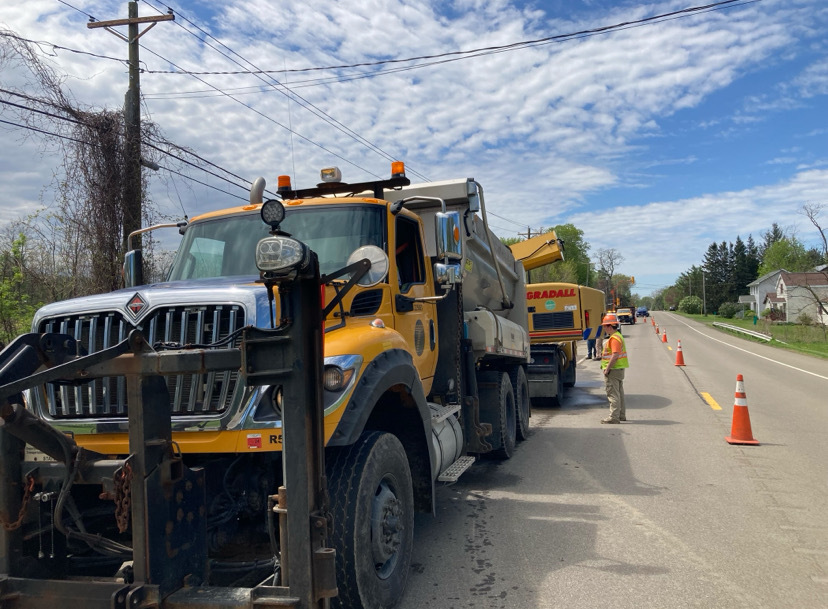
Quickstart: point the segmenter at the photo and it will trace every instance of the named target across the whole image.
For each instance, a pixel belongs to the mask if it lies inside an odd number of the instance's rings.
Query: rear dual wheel
[[[525,370],[522,366],[516,366],[510,370],[509,374],[513,389],[516,407],[516,437],[518,441],[523,441],[528,438],[529,428],[529,419],[531,415],[531,401],[529,395],[528,382]]]
[[[492,424],[492,437],[498,444],[496,449],[492,451],[491,455],[496,458],[505,460],[512,456],[515,448],[517,433],[517,417],[515,397],[509,375],[499,370],[492,370],[481,373],[479,384],[479,397],[481,408],[481,420]]]

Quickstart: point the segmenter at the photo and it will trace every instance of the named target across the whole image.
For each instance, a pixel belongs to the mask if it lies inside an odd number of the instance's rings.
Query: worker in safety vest
[[[601,423],[612,424],[617,424],[626,419],[623,383],[625,370],[629,365],[624,339],[620,331],[617,316],[613,313],[607,313],[602,320],[602,327],[605,337],[602,352],[601,367],[605,380],[605,388],[609,403],[610,412],[608,417],[601,420]]]

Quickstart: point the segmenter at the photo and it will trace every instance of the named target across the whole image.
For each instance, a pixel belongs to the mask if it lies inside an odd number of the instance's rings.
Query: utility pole
[[[706,316],[706,288],[705,284],[706,284],[704,271],[702,271],[703,283],[703,287],[702,291],[703,295],[703,315]]]
[[[128,56],[129,66],[129,86],[125,96],[124,108],[125,126],[125,164],[127,175],[123,193],[124,216],[122,248],[125,253],[127,249],[127,238],[129,234],[141,228],[142,220],[142,184],[140,82],[139,55],[139,38],[153,27],[157,22],[175,20],[171,10],[168,14],[146,17],[138,17],[137,1],[129,1],[128,6],[128,18],[108,21],[93,21],[87,24],[89,29],[104,28],[129,44]],[[112,27],[128,25],[128,36],[122,35]],[[139,24],[149,23],[148,27],[139,32]],[[135,247],[140,247],[140,235],[139,237]]]

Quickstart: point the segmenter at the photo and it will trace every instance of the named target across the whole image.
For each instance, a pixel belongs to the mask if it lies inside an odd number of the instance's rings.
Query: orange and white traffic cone
[[[729,444],[756,445],[760,443],[753,438],[744,388],[743,376],[738,373],[735,392],[735,399],[733,411],[731,435],[724,437]]]
[[[667,343],[668,342],[666,329],[662,334],[662,338],[661,339],[663,343]]]
[[[655,328],[655,332],[658,336],[660,333],[660,331],[658,326],[656,324]]]
[[[675,366],[685,366],[685,362],[684,359],[680,339],[677,342],[677,348]]]

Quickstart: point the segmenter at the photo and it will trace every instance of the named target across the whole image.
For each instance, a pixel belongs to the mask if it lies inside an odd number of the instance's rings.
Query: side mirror
[[[452,211],[450,212],[439,212],[435,214],[435,229],[437,254],[437,258],[443,260],[447,263],[451,260],[462,260],[463,256],[461,235],[460,234],[460,212]]]
[[[142,268],[142,250],[130,250],[125,254],[123,268],[123,280],[125,288],[135,287],[144,284]]]
[[[435,282],[440,285],[455,285],[461,281],[461,273],[459,264],[454,264],[434,263],[434,274]]]

